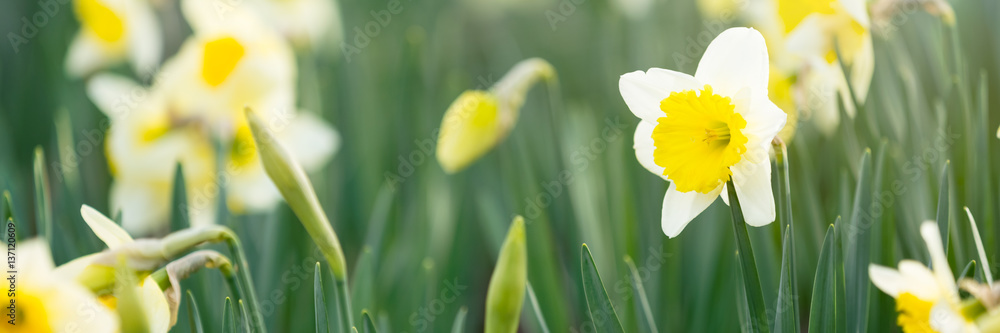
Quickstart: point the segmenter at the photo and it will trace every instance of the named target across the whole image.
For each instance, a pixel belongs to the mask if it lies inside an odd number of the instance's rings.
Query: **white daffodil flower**
[[[151,333],[167,333],[174,324],[176,317],[172,312],[166,296],[157,283],[152,277],[147,277],[140,282],[140,298],[148,325]],[[82,205],[81,210],[82,217],[97,237],[107,245],[109,250],[113,250],[127,244],[135,242],[133,238],[113,221],[88,205]],[[99,258],[100,252],[75,259],[55,269],[58,275],[67,279],[76,279],[87,266],[92,264]],[[105,306],[114,311],[117,305],[117,301],[114,295],[101,296],[101,300]]]
[[[669,70],[655,68],[623,74],[619,82],[620,93],[629,108],[640,120],[634,138],[635,155],[642,166],[671,183],[663,201],[662,228],[668,237],[678,236],[685,226],[720,196],[728,203],[725,187],[727,181],[732,180],[747,223],[754,226],[765,225],[775,220],[775,206],[772,192],[769,154],[772,140],[786,123],[786,114],[768,99],[769,61],[764,39],[757,30],[746,28],[731,28],[720,34],[707,48],[694,76]]]
[[[119,320],[95,295],[72,279],[64,278],[55,272],[49,248],[44,240],[33,239],[20,243],[17,248],[18,258],[17,262],[19,275],[17,281],[17,289],[14,295],[5,292],[5,305],[16,301],[17,312],[14,325],[3,324],[4,332],[19,333],[71,332],[94,333],[116,333],[119,327]]]
[[[800,74],[800,105],[815,116],[816,124],[821,131],[829,135],[836,129],[839,122],[838,97],[843,104],[848,115],[853,117],[856,111],[848,85],[848,80],[840,67],[843,62],[850,70],[850,83],[859,102],[863,103],[866,99],[874,70],[874,51],[872,42],[871,25],[866,5],[863,0],[774,0],[774,12],[767,15],[758,15],[759,21],[771,21],[771,23],[760,23],[773,32],[783,54],[787,52],[784,66],[795,66]]]
[[[244,3],[251,5],[260,18],[290,41],[297,48],[315,47],[322,45],[338,45],[343,38],[343,29],[341,25],[341,17],[337,2],[328,0],[251,0]]]
[[[957,287],[942,244],[942,239],[936,223],[928,220],[919,227],[930,255],[933,270],[914,260],[901,260],[897,270],[874,264],[869,265],[869,273],[872,283],[882,291],[896,299],[896,307],[899,314],[897,321],[904,332],[940,332],[945,333],[980,332],[973,319],[964,317]]]
[[[85,76],[101,68],[115,64],[128,59],[136,73],[147,73],[155,68],[159,63],[162,50],[162,38],[159,24],[149,3],[145,0],[74,0],[74,10],[81,25],[80,30],[70,45],[65,64],[68,74],[73,77]]]

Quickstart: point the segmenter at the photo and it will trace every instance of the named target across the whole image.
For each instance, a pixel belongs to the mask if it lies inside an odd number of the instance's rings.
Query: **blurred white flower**
[[[641,120],[636,130],[634,147],[637,159],[645,168],[671,183],[664,198],[661,223],[664,233],[670,237],[678,236],[685,226],[720,196],[728,203],[725,183],[732,179],[747,223],[754,226],[765,225],[775,220],[775,206],[772,192],[769,153],[772,141],[785,124],[787,115],[768,98],[769,63],[764,37],[756,30],[745,28],[732,28],[721,33],[707,48],[694,76],[659,68],[623,74],[619,82],[620,92],[629,109]]]
[[[896,307],[899,314],[897,322],[904,332],[941,332],[945,333],[980,332],[973,320],[964,317],[957,286],[942,245],[942,239],[935,222],[929,220],[919,227],[930,254],[933,270],[914,260],[901,260],[898,266],[898,270],[874,264],[869,266],[869,274],[874,285],[887,294],[896,299]]]
[[[5,292],[5,304],[10,304],[16,300],[17,314],[14,325],[3,324],[4,332],[17,333],[68,332],[97,333],[113,333],[118,331],[119,319],[88,290],[70,278],[66,278],[55,272],[49,248],[44,240],[34,239],[18,243],[18,271],[17,288],[13,300],[10,294]]]
[[[331,0],[249,0],[244,3],[252,6],[261,19],[293,43],[296,48],[313,47],[325,45],[338,45],[343,38],[343,29],[341,25],[341,17],[337,1]]]
[[[866,100],[874,68],[874,53],[872,44],[871,25],[866,5],[863,0],[759,0],[748,2],[747,16],[754,26],[760,28],[767,37],[771,57],[777,67],[783,71],[796,74],[798,78],[794,94],[798,107],[814,117],[816,124],[821,131],[829,135],[836,129],[839,123],[838,99],[844,106],[847,114],[853,117],[856,111],[841,65],[842,61],[849,69],[850,83],[860,104]],[[839,48],[840,57],[836,56]]]
[[[242,112],[244,107],[253,107],[307,170],[314,170],[325,163],[339,147],[339,136],[335,130],[319,118],[308,113],[296,112],[295,99],[296,68],[291,48],[287,41],[258,20],[251,12],[238,7],[220,17],[210,1],[184,0],[182,6],[185,16],[194,28],[194,35],[185,42],[176,56],[165,62],[154,86],[148,91],[125,79],[103,74],[92,79],[88,88],[91,99],[113,120],[106,149],[115,179],[112,189],[112,207],[123,211],[123,227],[133,233],[147,235],[165,230],[170,208],[174,164],[179,161],[184,166],[192,225],[202,225],[213,222],[216,204],[221,188],[225,189],[228,208],[237,213],[265,210],[280,201],[280,194],[265,174],[258,159],[250,131]],[[143,96],[132,106],[123,106],[120,99],[135,95]]]
[[[146,74],[159,64],[162,47],[162,38],[159,24],[149,3],[145,0],[74,0],[74,11],[82,26],[69,47],[65,66],[69,75],[73,77],[85,76],[97,70],[120,62],[127,59],[136,73]]]

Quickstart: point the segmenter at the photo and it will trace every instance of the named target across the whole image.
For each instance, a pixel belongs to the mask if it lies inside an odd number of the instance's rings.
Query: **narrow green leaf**
[[[970,227],[972,231],[978,255],[982,263],[981,267],[984,275],[983,275],[988,285],[992,288],[994,283],[992,274],[990,270],[990,266],[978,228],[977,224],[971,212],[968,207],[964,207],[965,212],[966,212],[970,222]]]
[[[235,315],[233,311],[232,301],[228,296],[225,300],[225,303],[223,311],[223,319],[222,332],[227,333],[236,333],[237,327],[235,320]]]
[[[830,225],[827,230],[820,254],[814,279],[809,318],[809,332],[834,332],[836,328],[837,281],[837,269],[836,262],[837,250],[835,246],[836,239],[834,225]]]
[[[371,247],[367,245],[362,248],[353,272],[351,291],[351,300],[356,308],[372,308],[374,304],[376,275],[376,259]]]
[[[871,150],[866,149],[859,164],[858,181],[856,185],[851,219],[846,232],[842,235],[844,243],[844,267],[846,299],[845,298],[847,329],[852,332],[860,332],[867,329],[869,291],[870,287],[868,272],[870,261],[871,234],[877,220],[872,211],[872,183]]]
[[[195,300],[190,290],[186,290],[186,297],[188,302],[187,313],[189,321],[190,327],[190,332],[197,333],[203,333],[204,331],[201,320],[199,311]]]
[[[612,302],[607,293],[598,270],[588,246],[584,243],[582,246],[582,258],[581,265],[583,284],[591,321],[598,332],[624,332],[623,327],[615,310]]]
[[[794,307],[795,306],[797,297],[796,292],[791,283],[795,273],[792,269],[791,243],[792,241],[791,233],[787,226],[784,231],[782,250],[782,260],[779,286],[775,309],[774,332],[798,332],[800,328]]]
[[[740,324],[740,332],[752,332],[754,329],[754,325],[751,319],[752,316],[749,311],[749,306],[747,299],[746,289],[743,283],[737,283],[735,287],[736,291],[736,311],[738,316],[738,320]],[[744,281],[743,270],[741,269],[734,269],[736,281]],[[742,267],[741,258],[738,250],[736,251],[734,261],[738,267]]]
[[[239,309],[240,313],[239,320],[239,325],[242,329],[241,333],[242,332],[249,333],[253,332],[251,329],[251,324],[250,315],[242,299],[238,301]]]
[[[746,294],[750,323],[748,329],[752,332],[769,332],[769,327],[763,294],[755,260],[740,203],[733,184],[730,180],[727,185],[733,225],[736,239],[739,258],[738,262],[742,271],[742,283]]]
[[[779,291],[778,304],[787,306],[785,314],[776,313],[784,318],[792,317],[794,326],[793,333],[801,330],[799,310],[799,300],[796,294],[799,290],[796,266],[796,255],[795,238],[792,207],[792,197],[790,183],[789,159],[787,147],[783,141],[776,148],[777,182],[777,205],[779,217],[782,224],[783,238],[787,239],[787,244],[783,245],[781,280],[779,282]],[[784,332],[775,328],[774,332]],[[780,293],[786,290],[790,292],[782,294]],[[784,323],[780,328],[788,327]],[[783,296],[792,296],[787,299]],[[788,302],[787,304],[781,302]]]
[[[636,314],[639,325],[640,332],[658,333],[658,331],[646,294],[642,279],[634,262],[630,256],[626,255],[624,261],[629,269],[631,286],[633,295],[633,300],[635,304]]]
[[[535,293],[529,280],[526,285],[526,291],[528,300],[528,304],[530,308],[529,311],[534,314],[533,318],[535,318],[537,326],[539,327],[542,333],[548,333],[550,332]]]
[[[950,160],[945,162],[940,173],[940,179],[939,194],[937,204],[937,221],[944,248],[947,254],[949,250],[950,228],[950,185],[949,174]]]
[[[188,204],[186,192],[186,184],[182,165],[177,162],[175,169],[175,173],[173,182],[173,186],[170,221],[171,231],[177,231],[185,229],[190,226],[188,211]]]
[[[967,278],[974,278],[975,272],[976,262],[975,260],[971,260],[965,267],[962,271],[960,275],[959,274],[958,279]]]
[[[453,333],[460,333],[464,332],[465,321],[468,311],[467,307],[461,307],[454,320],[451,331]]]
[[[363,327],[362,329],[362,333],[377,333],[376,326],[370,316],[367,310],[362,310],[362,323]]]
[[[51,195],[50,195],[48,175],[45,168],[45,158],[44,151],[41,146],[36,146],[34,153],[34,183],[36,223],[38,234],[44,237],[50,246],[55,242],[52,237],[53,227]]]
[[[13,207],[11,199],[11,195],[8,190],[4,190],[2,200],[2,211],[0,211],[1,216],[3,221],[7,221],[13,218]]]
[[[329,332],[329,326],[325,296],[324,287],[323,287],[321,266],[319,262],[315,263],[314,278],[314,315],[316,332]]]
[[[144,333],[149,331],[149,319],[145,314],[142,297],[142,292],[139,287],[139,283],[136,277],[136,272],[127,267],[125,258],[121,257],[118,261],[114,272],[118,286],[114,290],[114,295],[117,300],[117,305],[116,309],[120,319],[122,332],[127,332]]]

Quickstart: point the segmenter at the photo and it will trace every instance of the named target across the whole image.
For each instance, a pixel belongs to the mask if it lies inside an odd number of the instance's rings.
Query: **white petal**
[[[776,210],[771,185],[771,173],[769,156],[765,153],[761,156],[749,156],[753,151],[748,151],[744,156],[744,160],[731,167],[733,181],[743,214],[747,224],[754,226],[762,226],[773,222],[776,217]],[[754,159],[757,161],[751,161],[747,159]]]
[[[110,200],[112,211],[121,212],[122,226],[129,233],[141,237],[155,234],[166,229],[169,215],[169,189],[165,186],[161,188],[154,185],[134,180],[116,179],[111,188]]]
[[[121,60],[117,57],[105,53],[100,44],[94,37],[84,31],[80,31],[71,43],[67,52],[67,56],[65,65],[67,73],[70,77],[81,77],[91,73],[100,68],[110,63]]]
[[[870,27],[870,21],[865,0],[839,0],[840,3],[848,14],[854,19],[859,22],[862,26],[866,28]]]
[[[654,149],[655,151],[654,141],[651,136],[656,123],[651,123],[644,121],[640,121],[636,129],[634,136],[634,146],[636,157],[640,164],[649,171],[659,176],[667,181],[667,176],[663,175],[665,169],[654,162]]]
[[[872,78],[874,69],[874,57],[873,42],[871,37],[871,33],[866,31],[863,37],[863,43],[858,53],[854,55],[851,65],[851,83],[855,90],[859,102],[863,103],[866,101]]]
[[[164,294],[160,289],[156,281],[152,277],[148,277],[141,283],[141,294],[140,296],[142,304],[151,333],[165,333],[169,332],[171,325],[171,317],[170,306]]]
[[[145,89],[130,79],[114,74],[105,74],[97,74],[87,82],[87,94],[91,101],[103,112],[109,117],[113,119],[119,115],[126,114],[129,108],[127,103],[131,102],[137,96],[146,96],[147,92]]]
[[[708,207],[715,201],[721,191],[721,186],[707,194],[700,193],[696,191],[684,192],[677,192],[676,187],[672,182],[665,195],[661,214],[661,226],[665,235],[671,238],[678,236],[688,223]]]
[[[785,125],[787,120],[787,114],[777,106],[765,95],[753,95],[750,99],[751,106],[746,111],[741,113],[747,123],[744,133],[751,140],[747,143],[757,146],[769,146],[772,140]]]
[[[701,89],[703,85],[689,75],[673,71],[651,67],[647,72],[637,71],[627,73],[621,76],[619,83],[620,92],[625,102],[634,115],[641,119],[655,124],[657,120],[666,114],[660,109],[660,102],[669,96],[671,92]]]
[[[824,28],[823,19],[820,15],[810,15],[801,21],[787,36],[785,43],[786,50],[790,53],[803,57],[810,58],[817,58],[821,59],[825,56],[829,43],[829,38],[826,34],[826,29]]]
[[[869,264],[869,275],[873,284],[883,292],[895,298],[897,298],[901,293],[905,292],[906,282],[901,274],[895,269],[874,264]]]
[[[958,297],[954,276],[951,271],[946,254],[943,247],[941,235],[938,229],[938,224],[932,221],[926,221],[920,227],[920,232],[927,246],[931,259],[933,267],[933,271],[940,284],[944,289],[943,292],[947,293],[952,298]]]
[[[307,170],[315,170],[323,166],[339,148],[340,144],[339,133],[322,119],[308,112],[301,112],[284,126],[278,129],[277,125],[272,129],[278,139],[289,151],[294,158]]]
[[[49,246],[47,242],[41,238],[34,238],[17,244],[20,257],[17,258],[20,270],[27,276],[40,276],[45,275],[52,271],[54,266]]]
[[[732,96],[744,88],[750,88],[753,95],[761,94],[767,95],[769,68],[767,49],[763,36],[756,30],[749,28],[730,28],[723,32],[710,43],[699,63],[695,76],[698,81],[711,85],[718,94],[725,96]]]
[[[149,4],[144,1],[131,1],[127,7],[128,13],[127,18],[130,29],[128,37],[129,49],[129,55],[132,61],[133,69],[141,75],[152,75],[157,68],[160,61],[163,44],[159,23]]]
[[[117,247],[123,244],[132,242],[133,238],[123,229],[112,220],[108,218],[95,209],[87,205],[82,205],[81,210],[81,214],[84,220],[95,234],[99,238],[107,245],[109,249]]]
[[[904,290],[923,300],[937,300],[940,296],[942,291],[933,272],[921,263],[913,260],[905,259],[898,264],[899,269],[899,273],[903,276],[906,283]]]

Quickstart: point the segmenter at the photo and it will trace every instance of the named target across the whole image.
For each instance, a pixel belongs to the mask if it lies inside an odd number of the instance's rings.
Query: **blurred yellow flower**
[[[799,109],[807,112],[821,131],[829,135],[836,129],[839,123],[838,99],[842,102],[848,115],[853,116],[856,111],[848,86],[848,82],[841,68],[842,61],[849,69],[850,83],[860,104],[866,100],[874,68],[874,55],[868,10],[863,0],[771,0],[751,3],[747,8],[747,16],[754,26],[760,28],[767,37],[771,57],[777,67],[786,72],[794,73],[798,79],[792,89]],[[841,57],[836,56],[838,49]]]
[[[772,192],[769,154],[772,141],[786,123],[786,114],[768,98],[769,65],[767,51],[763,36],[755,30],[746,28],[732,28],[723,32],[708,46],[694,76],[664,69],[652,68],[645,72],[637,71],[622,75],[619,84],[621,94],[629,109],[641,120],[634,135],[636,158],[645,168],[671,183],[664,198],[661,223],[664,233],[670,237],[678,236],[685,226],[720,196],[729,203],[724,189],[727,181],[732,180],[748,224],[760,227],[775,220],[775,206]]]
[[[75,77],[85,76],[97,70],[128,59],[136,73],[148,74],[159,64],[162,47],[161,31],[155,14],[146,0],[74,0],[74,10],[81,25],[80,30],[69,47],[65,66],[69,75]]]
[[[194,29],[194,35],[185,42],[176,56],[166,62],[153,87],[148,90],[126,79],[108,75],[97,76],[89,82],[88,91],[92,101],[111,118],[112,124],[107,143],[108,160],[115,178],[111,192],[112,209],[123,211],[122,226],[134,234],[149,235],[165,230],[170,209],[174,165],[179,161],[184,166],[191,222],[195,226],[213,223],[219,191],[225,189],[228,209],[238,213],[269,209],[280,200],[280,195],[261,167],[248,126],[242,112],[244,107],[253,107],[307,170],[314,170],[325,163],[339,147],[339,137],[336,131],[317,116],[297,111],[295,104],[296,67],[291,48],[286,40],[259,22],[252,12],[235,7],[221,21],[210,1],[182,1],[184,13]]]
[[[937,224],[931,220],[920,225],[920,231],[930,253],[933,271],[919,262],[911,260],[901,260],[898,266],[898,270],[874,264],[869,265],[869,274],[874,285],[887,294],[896,299],[896,307],[899,314],[897,322],[904,332],[978,332],[979,330],[972,319],[966,318],[963,313],[956,284],[948,263]]]
[[[515,125],[528,90],[539,80],[551,81],[555,79],[555,71],[549,63],[539,58],[533,58],[522,61],[516,65],[498,82],[489,91],[471,90],[462,93],[447,109],[442,120],[436,151],[438,162],[447,173],[454,173],[460,171],[489,151],[506,137]]]
[[[63,277],[53,271],[53,264],[48,245],[42,240],[35,239],[22,242],[18,246],[18,271],[17,288],[14,295],[5,292],[5,304],[16,302],[17,312],[14,325],[3,324],[4,332],[13,333],[78,332],[89,333],[113,333],[118,331],[119,323],[118,317],[108,309],[88,290],[71,279]]]

